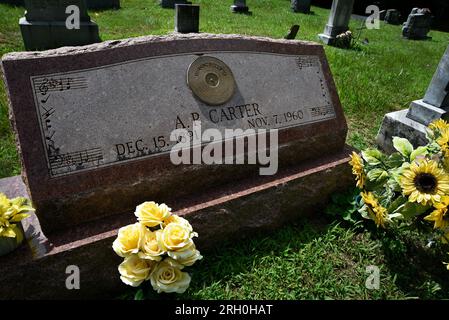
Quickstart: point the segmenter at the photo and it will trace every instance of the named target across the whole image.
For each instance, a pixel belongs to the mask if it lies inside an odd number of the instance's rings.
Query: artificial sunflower
[[[446,214],[448,210],[449,202],[449,196],[443,196],[440,202],[434,204],[435,210],[425,217],[424,216],[424,220],[431,221],[435,222],[434,223],[434,227],[435,229],[440,228],[438,229],[443,229],[449,226],[449,222],[446,218]]]
[[[429,124],[429,129],[433,130],[437,130],[441,132],[444,131],[449,130],[449,125],[445,120],[441,119],[438,119]]]
[[[363,192],[362,191],[361,196],[364,202],[368,209],[368,213],[372,216],[374,221],[378,227],[380,226],[384,228],[388,219],[387,209],[381,206],[378,201],[373,194],[374,193],[368,192]]]
[[[439,145],[444,156],[445,156],[448,154],[449,148],[449,129],[446,129],[446,130],[439,131],[441,135],[436,139],[437,144]]]
[[[363,160],[354,150],[350,156],[351,160],[349,163],[352,167],[352,172],[356,177],[356,186],[359,188],[363,188],[365,184],[365,179],[366,181],[364,170]]]
[[[404,195],[409,196],[409,201],[419,203],[423,205],[436,204],[441,201],[441,197],[449,193],[449,175],[445,173],[445,171],[439,168],[437,162],[430,160],[420,160],[412,163],[408,168],[404,170],[399,180]]]

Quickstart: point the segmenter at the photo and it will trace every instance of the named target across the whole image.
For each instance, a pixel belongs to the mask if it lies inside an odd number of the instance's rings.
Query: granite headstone
[[[234,0],[234,4],[230,6],[231,12],[236,13],[249,13],[249,8],[246,3],[246,0]]]
[[[401,15],[399,11],[396,9],[388,9],[386,12],[384,19],[385,22],[389,24],[395,25],[399,25],[401,23],[400,18],[401,20]]]
[[[65,46],[77,46],[100,42],[98,27],[95,23],[91,21],[87,11],[87,6],[85,0],[25,0],[26,14],[20,19],[19,23],[22,36],[26,50],[43,50]],[[72,5],[76,6],[79,10],[79,14],[80,22],[79,29],[68,29],[66,25],[66,19],[70,16],[66,12],[67,7]]]
[[[199,33],[199,19],[200,7],[199,5],[185,4],[176,4],[175,9],[175,32],[184,33]]]
[[[166,8],[175,9],[175,5],[178,4],[188,4],[192,3],[186,0],[161,0],[160,4],[162,8]]]
[[[87,0],[87,5],[89,9],[119,9],[120,7],[120,0]]]
[[[321,156],[324,150],[329,154],[343,149],[347,127],[325,57],[321,46],[313,43],[282,40],[272,40],[234,36],[191,35],[190,37],[153,38],[128,42],[109,42],[76,50],[56,50],[37,54],[17,53],[7,54],[2,61],[11,103],[12,118],[22,155],[23,173],[44,231],[51,231],[108,215],[130,210],[138,203],[146,199],[168,200],[219,185],[224,182],[259,173],[255,166],[227,166],[175,165],[170,162],[169,152],[174,143],[169,142],[170,132],[179,126],[192,128],[192,120],[203,119],[203,128],[254,128],[279,129],[279,166]],[[193,62],[204,56],[220,60],[232,70],[236,85],[235,93],[227,103],[219,106],[210,106],[197,99],[186,83],[186,71]]]
[[[121,260],[110,247],[120,227],[135,222],[134,208],[144,201],[166,202],[177,214],[186,217],[200,235],[196,243],[202,252],[226,240],[247,237],[254,231],[271,230],[300,217],[320,213],[334,192],[353,185],[348,155],[350,151],[345,145],[347,127],[323,47],[315,43],[233,35],[176,34],[172,35],[109,41],[78,48],[66,48],[34,53],[10,53],[3,57],[2,66],[10,103],[10,115],[22,164],[22,176],[0,179],[0,191],[15,196],[31,197],[37,210],[25,224],[28,246],[23,246],[10,256],[0,258],[0,299],[45,299],[114,297],[123,287],[116,269]],[[174,129],[181,128],[192,131],[194,120],[201,121],[201,129],[214,129],[222,134],[227,130],[278,129],[278,143],[269,148],[277,154],[279,171],[271,176],[260,176],[260,164],[174,164],[170,157],[175,142],[169,138]],[[206,85],[205,93],[212,92],[217,84],[213,79],[230,79],[231,74],[234,81],[233,91],[222,104],[204,102],[207,98],[195,90],[193,78]],[[66,290],[67,265],[78,265],[82,281],[80,290]],[[228,140],[221,138],[216,143],[227,145]],[[206,151],[207,143],[200,148]]]
[[[353,8],[354,0],[333,0],[331,9],[328,21],[322,34],[319,34],[319,38],[325,43],[331,45],[335,43],[337,35],[348,31],[349,27],[349,23],[351,16]]]
[[[391,140],[393,136],[400,136],[408,138],[414,145],[422,145],[426,144],[425,129],[431,122],[440,118],[447,118],[447,113],[449,110],[449,45],[442,57],[425,94],[424,98],[417,100],[411,102],[409,109],[399,111],[386,114],[376,140],[383,149],[389,151],[393,151]]]
[[[293,12],[298,12],[307,14],[310,13],[311,4],[311,0],[292,0],[291,3],[291,8]]]
[[[426,8],[413,8],[402,28],[402,33],[404,38],[415,40],[421,40],[430,39],[427,35],[431,28],[432,16],[430,10]]]

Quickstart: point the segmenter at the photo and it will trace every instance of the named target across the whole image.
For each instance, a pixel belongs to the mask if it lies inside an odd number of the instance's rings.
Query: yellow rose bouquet
[[[139,219],[137,223],[120,228],[116,239],[113,244],[114,251],[125,260],[118,267],[120,278],[125,284],[135,287],[139,286],[145,281],[150,280],[153,289],[159,293],[164,292],[169,293],[173,292],[184,293],[188,287],[191,279],[188,273],[181,270],[192,265],[198,260],[202,259],[200,252],[196,249],[193,238],[198,236],[188,221],[180,216],[173,214],[168,206],[151,201],[143,203],[136,207],[135,215]]]
[[[0,256],[8,253],[13,250],[22,242],[24,237],[22,229],[20,225],[20,221],[28,217],[27,212],[35,210],[31,205],[28,199],[21,197],[10,199],[4,194],[0,192]]]

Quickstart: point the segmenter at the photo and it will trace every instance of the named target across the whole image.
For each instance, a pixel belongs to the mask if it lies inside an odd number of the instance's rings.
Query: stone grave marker
[[[404,38],[416,40],[421,40],[430,39],[427,35],[431,28],[432,16],[429,9],[425,8],[413,8],[402,28],[402,33]]]
[[[393,151],[391,140],[393,136],[407,137],[415,146],[426,144],[425,129],[431,122],[440,118],[447,118],[447,112],[449,109],[449,46],[448,46],[441,59],[423,99],[416,100],[411,102],[409,109],[399,111],[386,114],[376,140],[381,147],[387,151]]]
[[[175,9],[175,5],[178,4],[190,4],[192,3],[186,0],[161,0],[160,4],[162,8],[168,8]]]
[[[200,7],[199,5],[185,4],[176,4],[175,9],[176,7],[175,18],[175,32],[184,33],[199,33],[199,17]]]
[[[311,1],[312,0],[292,0],[291,3],[291,8],[293,12],[297,12],[309,14],[310,13]]]
[[[385,22],[389,24],[398,25],[402,22],[400,20],[401,16],[400,12],[396,9],[388,9],[386,12],[384,19]]]
[[[87,5],[89,9],[119,9],[120,7],[120,0],[87,0]]]
[[[85,0],[25,0],[26,14],[19,21],[22,36],[26,50],[43,50],[65,46],[77,46],[100,42],[98,27],[95,23],[91,21],[87,12],[87,8]],[[71,5],[78,6],[80,15],[80,29],[68,29],[66,25],[66,19],[70,15],[66,13],[66,8]]]
[[[36,215],[48,241],[40,255],[28,258],[26,247],[15,256],[0,260],[2,289],[17,295],[26,292],[27,298],[46,297],[56,294],[60,297],[90,296],[122,288],[116,269],[118,260],[110,247],[118,228],[132,221],[135,206],[145,201],[165,202],[190,221],[199,234],[198,247],[202,250],[221,240],[247,235],[249,231],[273,229],[295,218],[323,207],[330,194],[353,184],[348,155],[350,151],[345,145],[347,126],[328,64],[322,46],[315,43],[233,35],[176,34],[105,42],[78,48],[64,48],[36,53],[9,53],[2,58],[2,65],[11,107],[11,118],[21,156],[23,184],[18,177],[0,180],[0,190],[27,190],[36,208]],[[201,132],[215,128],[221,136],[229,130],[268,129],[277,129],[277,140],[270,139],[270,154],[275,152],[277,174],[260,176],[262,163],[237,165],[237,157],[251,155],[245,151],[237,152],[233,164],[206,165],[203,160],[195,161],[195,150],[204,152],[208,145]],[[185,129],[195,138],[198,132],[195,120],[201,122],[200,141],[191,148],[193,163],[173,164],[170,151],[179,142],[170,138],[174,129]],[[64,283],[66,274],[46,271],[63,269],[68,260],[81,268],[82,290],[66,290]],[[226,147],[231,139],[219,138],[217,143]],[[24,274],[35,280],[16,282]],[[254,133],[244,138],[246,145]],[[104,270],[94,274],[87,270]]]
[[[234,0],[234,4],[230,6],[231,12],[236,13],[249,13],[249,8],[246,3],[246,0]]]
[[[331,45],[335,44],[336,36],[348,30],[349,23],[353,8],[354,0],[333,0],[328,22],[322,34],[319,34],[319,38],[325,43]]]

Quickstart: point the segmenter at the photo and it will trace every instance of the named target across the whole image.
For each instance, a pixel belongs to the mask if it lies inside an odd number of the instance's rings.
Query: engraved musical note
[[[55,130],[52,130],[48,132],[51,132],[51,134],[46,136],[46,138],[45,136],[46,140],[50,140],[48,141],[52,140],[53,137],[56,132]]]
[[[48,100],[50,96],[49,94],[46,98],[41,100],[42,101],[40,102],[45,104]]]
[[[100,165],[100,161],[103,160],[103,153],[101,148],[94,148],[80,151],[72,152],[67,153],[59,155],[60,154],[49,156],[50,170],[51,173],[54,174],[56,169],[64,168],[64,170],[73,169],[70,167],[74,166],[81,167],[85,165],[90,163],[94,165]]]
[[[326,105],[328,106],[313,107],[309,108],[310,112],[312,118],[319,117],[323,117],[329,114],[333,114],[334,112],[333,107],[330,105]]]
[[[46,119],[50,117],[55,111],[53,108],[46,109],[46,108],[42,106],[42,110],[43,108],[45,112],[41,115],[44,119]]]
[[[46,78],[37,78],[33,79],[33,83],[35,88],[37,87],[39,91],[42,95],[46,95],[49,92],[55,92],[53,91],[59,92],[68,90],[83,89],[88,88],[88,80],[84,77],[53,77],[49,78],[45,77]]]
[[[50,123],[51,123],[51,120],[47,119],[45,121],[45,126],[46,130],[48,130],[52,127]]]
[[[49,89],[48,84],[47,86],[48,80],[46,77],[41,84],[40,84],[38,88],[42,95],[48,94],[47,93]]]
[[[319,61],[318,57],[314,56],[300,56],[296,58],[296,62],[299,69],[301,70],[304,68],[315,67],[319,67]]]

